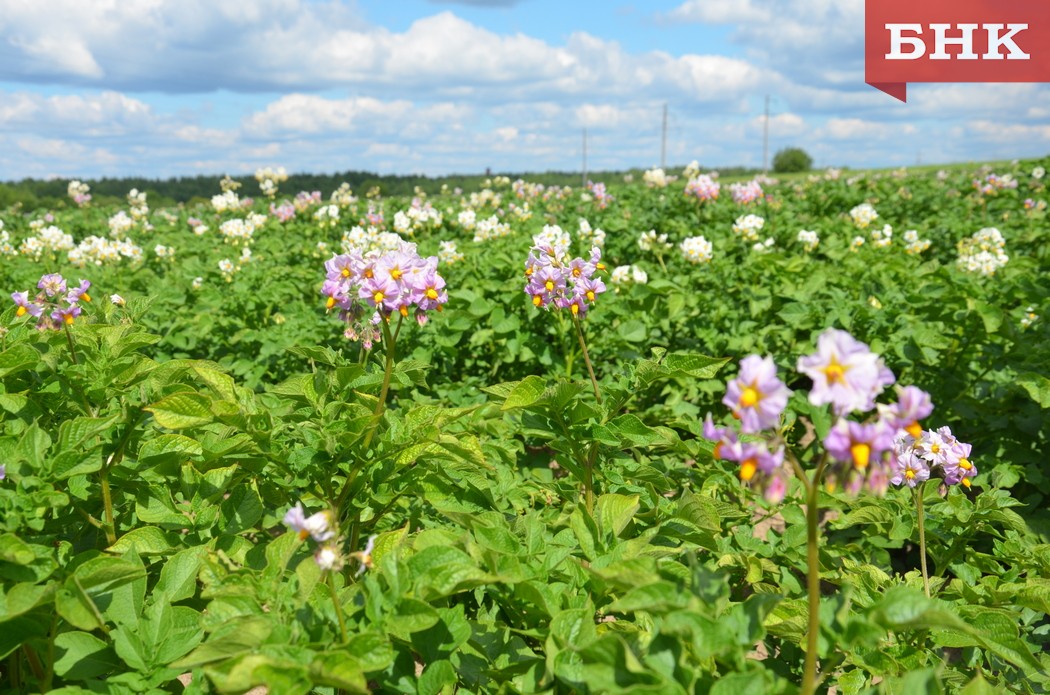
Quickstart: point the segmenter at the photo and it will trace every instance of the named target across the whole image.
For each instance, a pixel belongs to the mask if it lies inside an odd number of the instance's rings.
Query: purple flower
[[[359,297],[378,309],[394,310],[399,306],[401,290],[398,284],[388,276],[384,279],[377,275],[362,282],[359,289]]]
[[[933,410],[933,405],[929,394],[914,386],[898,387],[898,402],[887,406],[879,405],[880,415],[894,426],[908,432],[913,438],[918,439],[922,433],[922,429],[918,421],[930,415]]]
[[[65,280],[62,275],[56,273],[54,274],[44,274],[38,283],[38,288],[44,291],[44,294],[49,298],[61,295],[65,295],[67,291],[67,285]]]
[[[931,470],[928,463],[916,454],[915,449],[909,448],[903,452],[896,455],[891,463],[892,473],[890,479],[891,483],[898,486],[904,484],[913,488],[920,483],[929,479]]]
[[[735,417],[740,419],[742,432],[753,433],[777,426],[791,391],[776,377],[776,366],[771,357],[762,358],[757,355],[750,355],[742,360],[738,377],[728,383],[725,397],[722,402],[731,409]]]
[[[605,292],[607,288],[603,281],[600,278],[586,277],[578,280],[575,286],[575,290],[576,294],[582,295],[588,303],[592,303],[596,300],[596,296]]]
[[[298,532],[301,540],[305,540],[309,536],[318,542],[325,542],[336,536],[333,527],[333,518],[330,510],[324,510],[306,517],[300,503],[297,503],[294,507],[290,508],[284,517],[283,522],[292,530]]]
[[[325,263],[325,267],[328,279],[333,281],[346,282],[354,282],[358,275],[358,268],[361,263],[361,257],[350,254],[337,255]]]
[[[948,434],[951,440],[946,440],[941,431],[924,431],[915,443],[915,447],[919,455],[931,464],[931,466],[943,466],[947,461],[948,454],[954,437],[951,437],[949,429]]]
[[[884,365],[879,356],[871,352],[866,344],[856,340],[847,332],[835,329],[828,329],[817,339],[817,353],[798,359],[798,370],[813,379],[813,387],[808,397],[814,405],[832,404],[833,411],[840,416],[856,411],[866,412],[874,408],[876,396],[895,381],[893,374]]]
[[[68,305],[70,306],[57,308],[49,316],[58,324],[70,325],[74,323],[75,318],[81,315],[81,308],[76,305]]]
[[[82,299],[87,302],[91,302],[91,298],[86,291],[91,287],[91,282],[87,280],[81,280],[79,286],[74,288],[70,288],[66,297],[66,301],[72,304]]]
[[[783,464],[785,453],[783,448],[779,447],[771,451],[765,442],[746,442],[734,441],[721,448],[721,458],[740,463],[739,474],[741,481],[761,489],[766,500],[771,503],[776,503],[782,500],[786,491],[786,482],[783,478]]]
[[[38,318],[42,312],[42,307],[33,302],[29,301],[28,296],[28,292],[16,292],[11,294],[13,300],[17,307],[16,312],[16,317],[21,317],[27,314]]]
[[[894,442],[894,431],[881,420],[873,423],[860,423],[839,419],[825,437],[824,444],[826,450],[835,460],[848,464],[852,463],[855,470],[863,473],[874,463],[882,460],[884,453],[893,452]]]

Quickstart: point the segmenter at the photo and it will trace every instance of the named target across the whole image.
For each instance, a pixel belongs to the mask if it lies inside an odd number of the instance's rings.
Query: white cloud
[[[823,127],[817,130],[818,137],[825,137],[835,140],[864,140],[868,141],[883,140],[896,137],[913,135],[918,131],[917,126],[910,124],[883,123],[856,118],[830,118]]]
[[[758,21],[768,21],[770,17],[770,11],[766,8],[760,7],[754,4],[749,0],[688,0],[666,14],[667,19],[675,21],[719,24]]]

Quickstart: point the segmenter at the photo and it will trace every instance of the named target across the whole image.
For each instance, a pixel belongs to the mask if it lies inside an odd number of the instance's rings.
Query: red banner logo
[[[867,0],[865,8],[865,80],[868,84],[905,102],[907,82],[1050,82],[1050,3],[1045,0],[921,0]]]

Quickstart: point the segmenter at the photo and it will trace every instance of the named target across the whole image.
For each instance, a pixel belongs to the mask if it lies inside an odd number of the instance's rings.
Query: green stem
[[[100,476],[101,490],[104,508],[104,518],[103,529],[106,535],[108,546],[111,546],[116,542],[115,523],[110,486],[108,477],[109,469],[105,465],[100,471]]]
[[[599,387],[585,341],[581,324],[579,318],[573,314],[572,320],[574,324],[579,342],[594,392],[596,400],[599,405],[602,403]]]
[[[819,683],[817,664],[817,658],[820,624],[820,574],[819,551],[819,497],[821,486],[821,480],[826,462],[826,458],[819,464],[812,480],[806,489],[807,553],[808,625],[803,676],[801,691],[803,695],[813,695]]]
[[[339,626],[342,643],[345,644],[348,642],[348,634],[343,614],[343,610],[334,584],[334,573],[329,572],[327,582],[334,609],[336,614]]]
[[[72,361],[74,365],[78,364],[78,361],[74,343],[71,333],[67,323],[64,327],[65,334],[67,338],[68,343]]]
[[[924,498],[923,489],[926,481],[922,481],[915,489],[919,537],[920,555],[920,563],[925,594],[928,599],[931,595],[927,563],[924,521]]]
[[[367,452],[384,412],[392,376],[392,372],[395,358],[396,338],[391,332],[388,321],[381,321],[383,340],[386,352],[383,382],[376,407],[369,430],[365,438],[362,449]],[[400,314],[396,331],[399,332],[403,318]]]
[[[43,668],[38,657],[31,647],[27,644],[23,644],[22,648],[25,654],[31,670],[36,679],[41,686],[41,692],[45,694],[48,690],[44,688],[43,683],[45,678]]]
[[[595,441],[592,445],[589,453],[584,462],[584,481],[585,503],[588,514],[593,516],[594,502],[593,470],[596,459],[598,449],[598,445]]]
[[[399,315],[399,320],[393,335],[386,319],[380,321],[383,335],[383,342],[385,349],[384,376],[377,404],[361,449],[360,463],[348,476],[334,505],[335,510],[341,510],[360,469],[364,464],[364,457],[367,453],[383,415],[391,381],[395,357],[396,337],[400,330],[404,317]]]

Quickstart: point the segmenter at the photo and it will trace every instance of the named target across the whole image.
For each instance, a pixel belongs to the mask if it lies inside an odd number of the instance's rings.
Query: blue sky
[[[591,170],[654,166],[659,163],[661,107],[669,106],[667,165],[762,165],[763,99],[771,96],[770,150],[801,145],[822,166],[871,167],[1042,156],[1050,152],[1050,84],[910,85],[907,105],[863,84],[863,0],[661,0],[642,2],[571,0],[166,0],[0,0],[0,179],[134,175],[156,176],[248,173],[261,166],[283,166],[291,171],[329,172],[356,169],[401,173],[574,170],[580,166],[581,130],[587,127]]]

